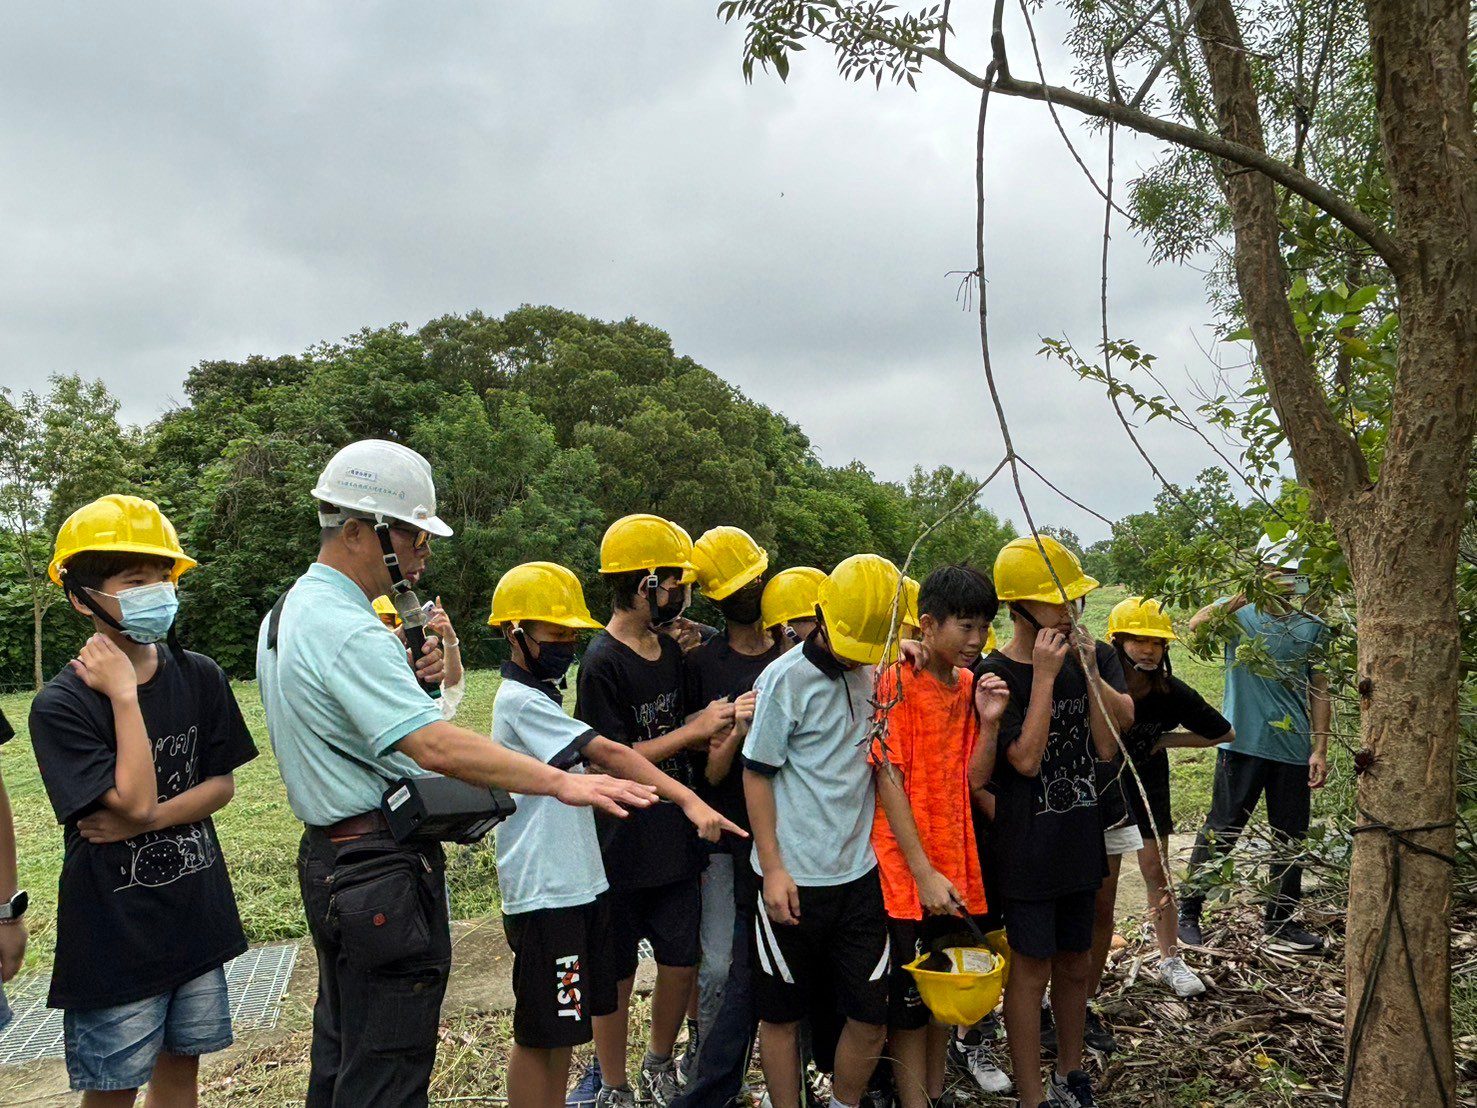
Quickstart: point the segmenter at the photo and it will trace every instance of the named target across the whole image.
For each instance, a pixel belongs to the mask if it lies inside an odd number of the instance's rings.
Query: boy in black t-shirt
[[[1028,537],[1009,542],[996,559],[994,574],[998,597],[1009,604],[1015,633],[1009,643],[979,662],[977,672],[999,674],[1010,688],[1010,701],[1000,725],[994,784],[997,800],[992,831],[1003,860],[1006,930],[1014,957],[1005,997],[1005,1021],[1021,1105],[1036,1108],[1046,1102],[1040,1070],[1040,1004],[1049,980],[1058,1038],[1058,1066],[1051,1076],[1052,1103],[1094,1104],[1090,1079],[1081,1067],[1096,893],[1108,871],[1095,782],[1095,762],[1110,760],[1118,748],[1113,734],[1131,721],[1132,707],[1113,651],[1073,628],[1073,606],[1097,585],[1065,547],[1048,537]]]
[[[234,770],[257,753],[224,674],[213,661],[172,644],[176,580],[196,563],[181,551],[176,532],[152,502],[113,494],[79,509],[61,527],[50,572],[80,614],[90,617],[97,631],[74,660],[36,696],[30,712],[30,732],[43,783],[66,836],[58,896],[56,953],[48,1004],[64,1011],[66,1059],[73,1089],[84,1090],[83,1105],[130,1103],[144,1082],[161,1104],[195,1102],[199,1055],[223,1049],[233,1041],[223,966],[247,946],[211,816],[232,798]]]
[[[765,668],[783,652],[764,625],[760,610],[769,556],[740,528],[723,526],[710,529],[697,540],[693,556],[700,588],[724,615],[724,629],[686,655],[686,701],[690,709],[726,698],[735,705],[736,726],[719,735],[707,748],[693,751],[698,794],[740,827],[749,828],[740,751],[753,712],[755,683]],[[690,1025],[687,1061],[696,1054],[701,1090],[688,1083],[689,1097],[700,1093],[710,1084],[722,1087],[728,1100],[739,1094],[755,1027],[747,953],[747,925],[752,923],[757,893],[750,864],[750,841],[727,835],[710,849],[701,881],[701,953],[697,1026]],[[724,1031],[717,1040],[709,1037],[730,992],[744,1010],[725,1018]]]
[[[691,786],[695,778],[690,752],[732,728],[734,704],[722,699],[705,706],[687,723],[682,648],[657,630],[680,616],[686,605],[693,570],[691,541],[677,525],[653,515],[632,515],[613,523],[601,542],[601,570],[611,587],[613,611],[606,630],[593,637],[577,674],[576,717],[607,738],[630,745],[676,781]],[[699,955],[701,849],[697,834],[679,809],[665,801],[622,820],[602,820],[601,848],[610,887],[610,913],[619,992],[617,1011],[593,1020],[602,1084],[596,1098],[597,1108],[630,1108],[635,1098],[626,1081],[629,1002],[641,937],[651,941],[658,971],[652,1002],[652,1028],[640,1078],[647,1095],[662,1108],[677,1094],[678,1080],[671,1054],[693,989]]]

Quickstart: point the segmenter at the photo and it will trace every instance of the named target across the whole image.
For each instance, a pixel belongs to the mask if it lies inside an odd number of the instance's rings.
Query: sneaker
[[[957,1036],[950,1037],[948,1057],[985,1093],[998,1094],[1007,1093],[1012,1090],[1012,1081],[996,1063],[995,1056],[987,1037],[976,1030],[963,1039]]]
[[[1204,982],[1189,968],[1181,956],[1177,955],[1169,958],[1161,959],[1158,968],[1159,979],[1167,985],[1182,999],[1203,994],[1206,989]]]
[[[1104,1054],[1111,1054],[1117,1051],[1118,1047],[1112,1032],[1104,1023],[1096,1011],[1089,1007],[1086,1013],[1084,1032],[1084,1045],[1091,1049]]]
[[[1058,1041],[1057,1032],[1054,1022],[1052,1011],[1049,1007],[1042,1007],[1040,1021],[1040,1038],[1042,1051],[1054,1054],[1058,1048]]]
[[[1048,1105],[1063,1108],[1095,1108],[1096,1103],[1090,1078],[1086,1072],[1081,1070],[1072,1070],[1064,1080],[1053,1070],[1049,1091]]]
[[[697,1029],[689,1024],[689,1031],[687,1041],[683,1051],[676,1061],[676,1076],[680,1087],[685,1089],[694,1072],[700,1047],[700,1037]]]
[[[667,1108],[680,1091],[680,1087],[675,1063],[670,1059],[664,1063],[656,1065],[643,1064],[640,1079],[641,1087],[647,1098],[657,1108]],[[597,1104],[597,1108],[605,1108],[605,1106]]]
[[[614,1088],[602,1084],[595,1098],[595,1108],[636,1108],[636,1099],[632,1090],[628,1087]]]
[[[579,1080],[569,1092],[566,1099],[566,1108],[592,1108],[596,1103],[598,1094],[602,1086],[601,1068],[597,1057],[592,1059]]]
[[[1269,923],[1265,925],[1264,930],[1268,947],[1282,952],[1304,954],[1322,954],[1325,946],[1323,938],[1307,931],[1290,920],[1279,924]]]
[[[1194,947],[1200,947],[1204,945],[1200,919],[1199,915],[1181,914],[1178,920],[1178,939],[1181,944]]]

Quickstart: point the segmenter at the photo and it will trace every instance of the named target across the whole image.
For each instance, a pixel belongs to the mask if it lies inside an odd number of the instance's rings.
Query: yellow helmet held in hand
[[[782,570],[767,582],[761,598],[761,619],[767,629],[798,619],[814,619],[819,586],[827,577],[823,571],[813,567],[799,566]]]
[[[67,518],[58,531],[53,558],[49,566],[49,577],[55,584],[61,585],[67,562],[77,554],[85,552],[108,552],[129,553],[170,559],[174,563],[171,578],[176,583],[181,575],[198,564],[182,550],[175,528],[154,502],[127,494],[109,494],[78,509]]]
[[[848,661],[865,664],[876,664],[881,660],[891,627],[894,606],[897,602],[901,576],[895,565],[887,559],[875,554],[852,555],[840,563],[818,587],[818,603],[825,621],[827,634],[833,653]]]
[[[1167,642],[1177,640],[1170,617],[1164,612],[1159,600],[1131,597],[1119,603],[1111,610],[1107,630],[1109,641],[1115,634],[1124,633],[1145,638],[1158,638]]]
[[[1001,550],[994,563],[994,583],[999,600],[1008,602],[1027,601],[1061,604],[1065,590],[1067,602],[1077,600],[1099,587],[1099,582],[1085,573],[1076,555],[1055,539],[1047,535],[1040,535],[1041,546],[1046,551],[1047,559],[1043,559],[1035,538],[1028,535],[1014,539]],[[1053,578],[1053,570],[1062,587]]]
[[[706,531],[694,544],[691,560],[696,568],[697,581],[705,596],[715,601],[724,599],[760,577],[768,567],[768,555],[746,531],[733,526],[719,526]]]
[[[585,601],[580,580],[571,570],[555,563],[539,561],[522,564],[511,569],[501,577],[494,591],[488,624],[493,626],[532,620],[578,629],[599,629],[602,625],[592,617]]]
[[[690,583],[696,578],[692,561],[693,545],[687,532],[675,523],[652,514],[633,514],[621,518],[609,526],[602,539],[600,573],[611,574],[638,571],[652,572],[661,567],[673,567],[682,570],[682,583]]]

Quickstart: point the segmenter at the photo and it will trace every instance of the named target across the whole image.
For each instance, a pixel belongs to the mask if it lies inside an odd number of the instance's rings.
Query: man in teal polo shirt
[[[1192,632],[1222,609],[1234,617],[1237,633],[1227,644],[1224,713],[1234,727],[1234,741],[1219,748],[1211,810],[1198,836],[1190,862],[1190,874],[1234,846],[1263,793],[1275,843],[1269,874],[1277,890],[1266,904],[1264,930],[1270,947],[1293,953],[1320,953],[1324,939],[1300,927],[1292,917],[1301,898],[1301,868],[1295,860],[1309,828],[1312,789],[1323,787],[1327,776],[1327,747],[1331,718],[1327,676],[1314,668],[1313,657],[1329,631],[1321,619],[1276,600],[1263,609],[1239,595],[1210,604],[1189,620]],[[1291,597],[1299,561],[1290,553],[1297,536],[1276,543],[1264,538],[1258,549],[1262,571],[1278,591]],[[1201,917],[1204,895],[1188,894],[1180,902],[1179,938],[1188,945],[1202,946]],[[1256,640],[1272,669],[1256,672],[1236,659],[1242,638]]]
[[[298,858],[300,888],[319,965],[319,990],[314,1009],[308,1108],[425,1106],[451,956],[443,858],[440,846],[397,845],[378,810],[388,781],[432,772],[516,793],[547,795],[621,816],[656,799],[648,786],[598,775],[569,773],[491,743],[483,736],[442,720],[440,709],[421,685],[439,683],[442,661],[433,638],[413,671],[403,644],[376,617],[371,602],[392,583],[380,536],[386,528],[403,576],[414,585],[429,561],[431,538],[453,533],[436,515],[432,473],[424,457],[394,442],[366,440],[346,446],[330,461],[314,491],[322,530],[319,557],[292,587],[259,632],[257,671],[268,727],[290,806],[306,826]],[[342,909],[346,890],[356,884],[373,915],[358,922]]]

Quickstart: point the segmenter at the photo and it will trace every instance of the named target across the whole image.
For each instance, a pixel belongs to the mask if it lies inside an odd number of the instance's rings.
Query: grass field
[[[294,863],[301,827],[289,810],[268,738],[261,705],[253,682],[238,682],[234,689],[261,755],[237,773],[236,798],[216,819],[248,937],[255,942],[302,935],[305,927],[297,889]],[[49,966],[53,944],[57,878],[62,860],[62,840],[38,774],[26,728],[31,694],[0,695],[0,708],[17,728],[17,738],[0,749],[0,767],[15,813],[20,850],[20,884],[31,893],[32,907],[28,915],[31,937],[26,966],[32,969]],[[450,850],[449,872],[454,917],[475,918],[495,909],[498,902],[491,844]],[[1173,751],[1176,823],[1183,829],[1196,826],[1209,806],[1214,751]],[[457,721],[485,733],[490,725],[492,701],[499,679],[495,671],[472,672]],[[1176,655],[1175,672],[1215,704],[1220,702],[1223,682],[1220,667],[1197,662],[1181,648]],[[1090,595],[1086,613],[1088,625],[1101,635],[1110,609],[1123,595],[1122,589],[1105,588]]]

